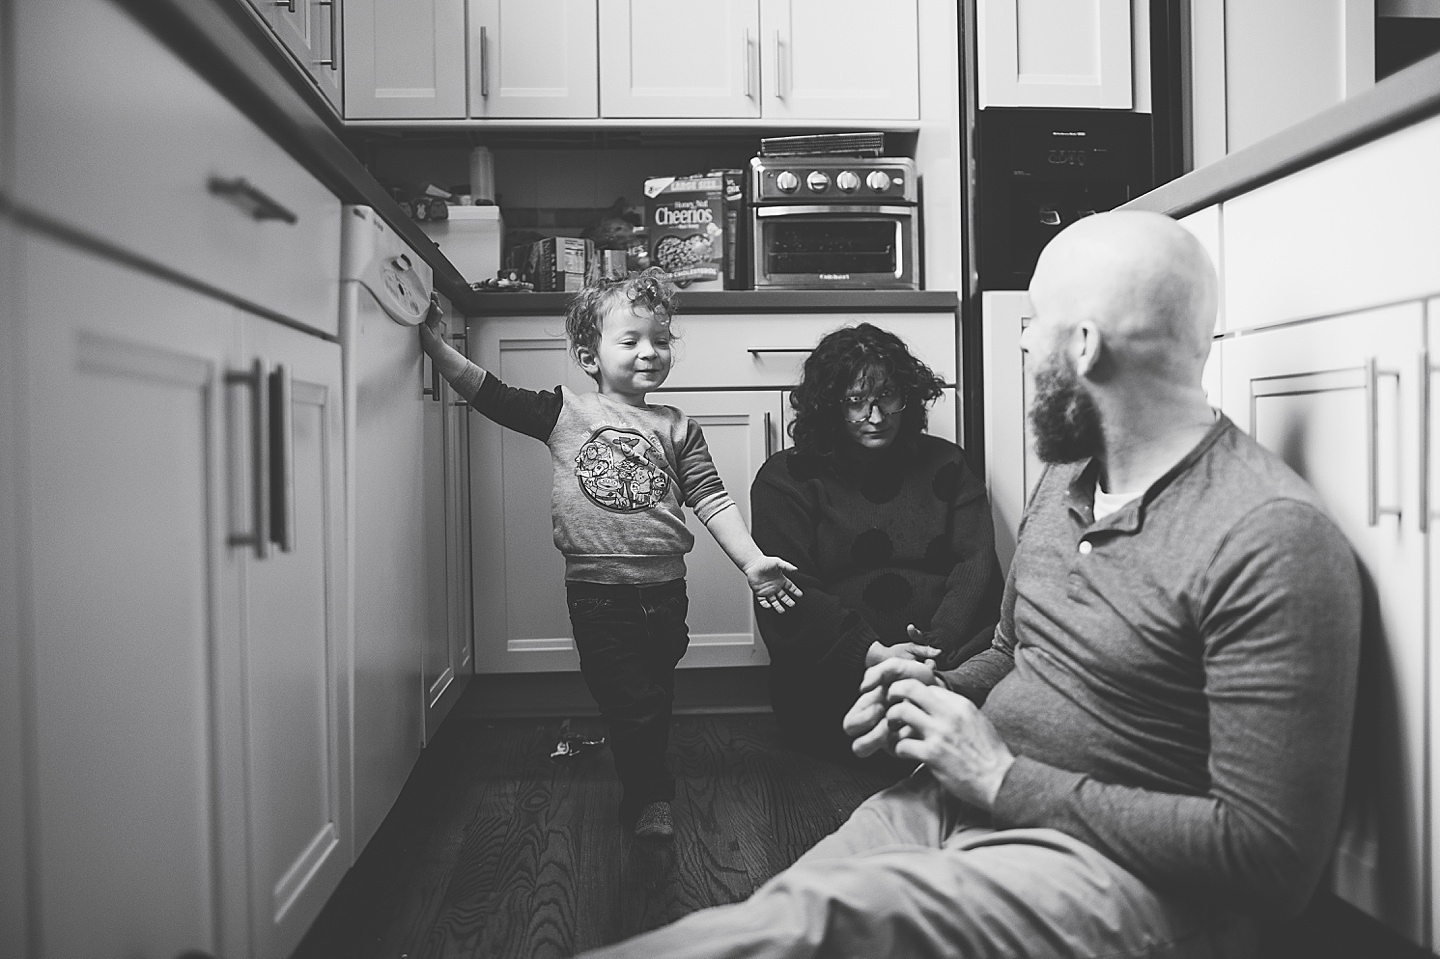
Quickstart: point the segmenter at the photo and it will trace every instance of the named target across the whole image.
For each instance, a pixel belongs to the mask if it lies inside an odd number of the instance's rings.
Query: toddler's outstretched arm
[[[710,516],[707,527],[726,554],[745,575],[760,605],[781,614],[795,605],[795,599],[804,594],[785,574],[797,568],[783,559],[763,554],[755,543],[737,507],[729,506]]]

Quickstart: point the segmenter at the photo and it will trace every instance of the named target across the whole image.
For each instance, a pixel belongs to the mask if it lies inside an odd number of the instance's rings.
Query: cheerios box
[[[723,289],[725,254],[724,206],[725,186],[722,173],[700,175],[653,177],[645,180],[646,214],[651,264],[659,268],[676,286],[691,289]]]

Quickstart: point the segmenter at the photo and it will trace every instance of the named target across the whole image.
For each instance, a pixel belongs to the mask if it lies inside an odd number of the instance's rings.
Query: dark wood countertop
[[[115,0],[214,85],[347,204],[362,204],[372,208],[434,268],[436,286],[462,315],[563,314],[566,294],[481,294],[474,291],[429,238],[372,177],[342,140],[343,125],[324,98],[286,59],[286,54],[239,0]],[[746,313],[955,311],[959,307],[955,291],[722,291],[681,293],[681,305],[687,313]]]
[[[1180,217],[1233,197],[1440,113],[1440,53],[1388,77],[1372,88],[1283,131],[1166,184],[1125,204],[1122,209],[1156,211]]]
[[[953,312],[959,309],[958,293],[952,291],[888,291],[884,290],[820,291],[698,291],[688,293],[682,290],[678,296],[681,313],[692,315],[770,313],[848,313]],[[465,316],[559,315],[563,313],[571,293],[470,293],[456,307]]]

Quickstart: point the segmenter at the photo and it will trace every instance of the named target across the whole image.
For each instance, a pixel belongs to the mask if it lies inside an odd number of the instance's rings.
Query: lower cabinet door
[[[282,959],[290,954],[352,862],[350,645],[344,568],[343,431],[340,346],[249,315],[243,321],[243,355],[269,371],[268,483],[270,523],[268,556],[249,555],[242,568],[244,636],[240,663],[250,864],[250,905],[256,959]]]
[[[690,646],[679,667],[767,665],[768,653],[755,625],[751,591],[744,577],[698,520],[690,513],[687,517],[695,537],[695,548],[686,558]],[[651,395],[651,402],[677,406],[700,426],[721,479],[750,527],[749,489],[754,476],[769,455],[780,448],[783,409],[780,390],[755,391],[729,390],[696,392],[660,392]]]
[[[1294,326],[1251,333],[1224,341],[1223,409],[1237,425],[1278,455],[1317,490],[1329,511],[1356,551],[1367,588],[1359,701],[1346,807],[1332,869],[1332,888],[1341,897],[1417,943],[1426,943],[1427,866],[1426,798],[1426,539],[1420,519],[1418,450],[1423,303],[1409,303]]]
[[[565,563],[554,544],[551,517],[552,469],[549,449],[534,438],[503,428],[477,413],[469,412],[471,501],[473,520],[473,588],[476,613],[474,651],[477,672],[579,671],[579,660],[573,646],[564,585]],[[468,344],[471,358],[507,384],[532,389],[551,389],[562,383],[577,392],[593,392],[595,385],[570,359],[560,316],[487,318],[470,327]]]
[[[235,799],[215,761],[221,740],[219,656],[238,641],[238,621],[229,614],[237,580],[223,567],[226,533],[223,488],[225,371],[233,353],[234,307],[36,236],[17,243],[18,283],[7,291],[7,306],[19,319],[5,348],[24,351],[20,509],[27,534],[21,641],[28,751],[26,821],[30,931],[47,956],[115,956],[168,959],[188,949],[244,956],[244,852]]]

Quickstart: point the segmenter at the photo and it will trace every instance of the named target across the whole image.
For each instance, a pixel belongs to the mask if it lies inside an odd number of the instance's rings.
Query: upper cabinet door
[[[756,0],[600,0],[600,115],[609,118],[756,118],[760,117],[760,40],[759,9]]]
[[[466,40],[464,0],[346,0],[344,39],[346,117],[352,119],[462,119],[466,117]]]
[[[761,0],[763,114],[766,119],[918,119],[919,111],[918,26],[916,0],[896,0],[882,4],[856,0]]]
[[[598,116],[597,19],[596,0],[471,0],[469,27],[469,92],[470,116],[477,118],[594,118]]]
[[[330,103],[339,111],[341,104],[341,93],[339,44],[340,28],[340,0],[251,0],[274,31]]]
[[[979,0],[977,10],[979,93],[979,106],[1129,108],[1133,107],[1130,0]]]

